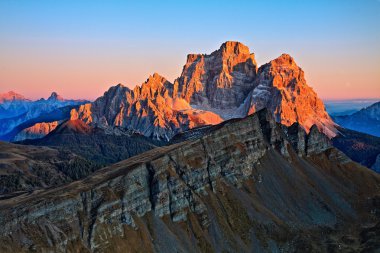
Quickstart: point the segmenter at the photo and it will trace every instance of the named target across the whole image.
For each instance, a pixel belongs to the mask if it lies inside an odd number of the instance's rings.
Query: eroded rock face
[[[277,122],[289,126],[297,122],[308,132],[313,125],[317,125],[318,128],[331,138],[336,135],[335,124],[326,112],[324,105],[312,88],[308,86],[305,79],[303,70],[299,67],[290,55],[284,54],[276,59],[260,67],[255,82],[255,87],[251,92],[244,106],[248,114],[252,113],[263,108],[268,108],[273,114]]]
[[[178,85],[179,96],[183,98],[192,105],[200,106],[201,108],[216,109],[235,109],[240,106],[250,91],[253,87],[253,81],[256,75],[257,69],[257,64],[253,53],[250,53],[249,48],[241,43],[229,41],[223,44],[219,49],[209,55],[199,54],[192,54],[188,55],[186,64],[183,68],[181,76],[175,81],[175,85]]]
[[[36,139],[41,138],[45,136],[55,129],[58,125],[59,123],[58,121],[54,121],[52,122],[45,122],[37,123],[32,126],[25,129],[24,129],[15,136],[14,141],[19,141],[29,139]]]
[[[177,132],[202,125],[221,123],[222,119],[219,115],[208,111],[194,109],[182,98],[173,96],[174,85],[161,76],[156,73],[150,77],[141,86],[137,86],[132,90],[120,84],[111,88],[101,97],[97,99],[94,103],[83,105],[77,110],[71,111],[71,119],[80,119],[89,124],[97,124],[102,127],[113,126],[119,126],[138,131],[146,136],[161,139],[168,140]]]
[[[101,97],[97,99],[94,103],[81,106],[77,112],[73,110],[73,117],[78,118],[89,124],[96,124],[104,127],[111,126],[119,126],[134,130],[150,137],[167,140],[173,137],[176,133],[185,131],[192,128],[211,124],[215,125],[224,120],[244,117],[264,108],[268,108],[274,116],[276,121],[289,126],[296,122],[308,132],[313,124],[331,138],[335,135],[335,125],[326,112],[323,103],[306,83],[302,69],[297,66],[293,58],[285,54],[267,64],[263,65],[257,73],[257,64],[253,55],[243,43],[229,41],[223,44],[220,48],[209,55],[201,54],[189,54],[181,75],[173,84],[158,74],[151,75],[146,82],[132,90],[121,85],[112,87]]]
[[[86,179],[59,188],[0,201],[0,221],[2,225],[0,232],[1,250],[5,252],[16,249],[21,252],[29,250],[63,252],[69,249],[73,251],[110,252],[122,252],[126,249],[147,250],[161,252],[170,249],[181,252],[190,244],[197,253],[206,247],[210,251],[250,251],[254,246],[263,251],[270,251],[269,242],[274,248],[292,251],[306,247],[301,242],[320,250],[324,246],[323,229],[328,226],[330,230],[338,224],[352,224],[358,219],[349,201],[356,203],[357,196],[363,197],[380,182],[380,177],[358,166],[359,172],[347,184],[340,180],[347,180],[347,174],[340,175],[350,162],[334,167],[335,151],[328,144],[316,127],[312,128],[309,135],[298,140],[306,142],[301,144],[288,138],[283,126],[277,124],[270,113],[263,110],[242,120],[231,120],[216,126],[201,138],[155,149],[103,169]],[[308,161],[293,155],[293,147],[306,147],[298,152],[310,156]],[[297,127],[290,131],[292,135],[301,136],[298,132]],[[326,166],[335,171],[326,177]],[[312,233],[314,237],[302,237],[303,232]],[[315,180],[324,187],[315,187]],[[358,184],[362,180],[369,180],[363,185]],[[288,241],[296,242],[290,247]],[[319,167],[319,159],[324,167]]]
[[[332,143],[329,138],[325,135],[320,133],[317,126],[313,125],[310,129],[310,131],[306,139],[306,151],[307,155],[310,155],[315,153],[319,153],[327,149],[332,146]]]

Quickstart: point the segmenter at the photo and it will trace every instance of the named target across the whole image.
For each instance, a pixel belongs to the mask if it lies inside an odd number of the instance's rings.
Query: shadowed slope
[[[69,151],[61,151],[46,147],[27,146],[0,142],[0,194],[14,194],[18,191],[30,191],[48,187],[61,185],[84,177],[99,168],[93,163]]]
[[[375,250],[379,245],[379,237],[374,231],[379,220],[380,176],[373,172],[351,161],[339,151],[331,147],[328,138],[313,127],[308,135],[301,128],[294,126],[290,131],[275,122],[269,113],[261,111],[244,119],[227,121],[200,138],[152,150],[100,170],[87,178],[58,188],[0,201],[0,218],[3,228],[0,232],[1,250],[7,252],[12,250],[25,251],[31,248],[42,251],[122,252],[126,250],[150,252],[208,252],[297,251],[320,252]]]
[[[142,135],[116,127],[105,129],[107,130],[92,127],[79,120],[68,120],[59,125],[58,127],[44,138],[32,140],[28,140],[21,142],[23,144],[45,146],[53,147],[62,150],[68,150],[88,159],[99,165],[108,165],[128,158],[164,144],[164,143],[158,141],[154,141]]]

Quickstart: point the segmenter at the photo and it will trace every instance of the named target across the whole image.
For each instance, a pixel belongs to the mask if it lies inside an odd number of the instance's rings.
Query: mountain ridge
[[[343,127],[357,131],[369,134],[380,137],[380,102],[376,102],[371,105],[364,108],[350,115],[338,116],[332,117],[336,122]]]
[[[20,132],[24,130],[32,134],[33,136],[32,129],[25,130],[25,128],[31,127],[35,124],[46,122],[47,123],[68,118],[70,114],[66,112],[65,107],[71,106],[71,108],[78,106],[84,103],[88,103],[90,101],[83,100],[65,99],[54,91],[47,99],[42,98],[34,101],[27,99],[20,99],[25,97],[21,95],[11,95],[16,99],[4,100],[0,103],[2,110],[0,110],[0,136],[2,140],[10,141]],[[35,134],[38,135],[45,131],[42,129],[44,128],[43,123],[34,127]],[[19,137],[23,137],[21,133]]]
[[[222,44],[220,48],[209,55],[205,54],[188,54],[186,63],[183,68],[181,76],[172,83],[156,73],[150,76],[141,86],[137,86],[132,90],[121,85],[111,87],[104,95],[91,104],[83,105],[77,110],[72,111],[73,119],[80,119],[89,124],[105,127],[112,126],[120,126],[135,130],[149,137],[168,140],[178,133],[192,128],[210,124],[217,124],[224,120],[234,118],[242,118],[265,107],[270,108],[277,121],[289,126],[298,121],[307,132],[314,124],[332,139],[336,134],[335,124],[326,112],[322,101],[318,98],[316,93],[307,85],[302,69],[298,67],[291,56],[284,54],[272,61],[258,68],[254,55],[250,52],[248,47],[239,42],[228,41]],[[263,94],[265,89],[264,98],[257,94]]]
[[[375,234],[371,233],[379,223],[379,218],[371,211],[379,208],[379,190],[380,176],[373,172],[352,162],[340,152],[332,147],[329,139],[314,126],[307,135],[302,128],[295,125],[290,128],[276,123],[269,110],[261,110],[243,119],[232,119],[214,127],[213,131],[197,139],[155,149],[102,169],[85,179],[60,187],[21,195],[11,199],[0,200],[0,218],[3,228],[0,232],[0,249],[6,253],[16,249],[21,252],[33,248],[40,251],[84,251],[121,252],[127,248],[137,251],[165,252],[171,249],[182,253],[187,249],[195,252],[204,251],[231,251],[248,252],[254,249],[258,251],[289,251],[306,250],[316,252],[337,250],[374,250],[377,246]]]

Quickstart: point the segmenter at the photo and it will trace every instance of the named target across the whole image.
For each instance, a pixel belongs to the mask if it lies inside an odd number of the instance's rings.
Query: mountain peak
[[[124,84],[119,83],[114,87],[119,88],[123,88],[127,86],[122,85]]]
[[[181,75],[175,82],[178,86],[178,90],[183,98],[189,103],[200,106],[212,107],[219,109],[236,109],[244,100],[246,96],[253,87],[253,81],[257,72],[257,65],[254,55],[250,53],[249,48],[240,42],[232,41],[227,41],[221,45],[219,49],[213,52],[209,55],[205,54],[189,54]]]
[[[166,78],[165,78],[158,73],[156,72],[154,72],[153,75],[150,75],[147,81],[151,80],[160,81],[166,81]]]
[[[7,91],[9,92],[1,93],[0,96],[0,103],[7,102],[7,101],[22,100],[27,100],[24,96],[13,91]]]
[[[118,85],[112,86],[103,94],[105,95],[109,93],[109,94],[113,94],[123,92],[129,92],[130,90],[129,88],[120,83],[116,84]]]
[[[284,66],[294,66],[296,67],[297,65],[293,57],[288,54],[284,53],[282,55],[275,59],[271,61],[270,62],[271,65]]]
[[[263,108],[269,108],[273,113],[277,121],[287,126],[290,126],[297,121],[308,133],[314,124],[321,131],[331,138],[336,135],[336,126],[326,111],[322,101],[307,83],[302,69],[298,66],[293,58],[288,54],[282,54],[281,56],[260,67],[258,73],[254,88],[251,93],[250,104],[248,114],[252,113]]]
[[[65,99],[56,92],[52,92],[49,98],[47,99],[50,100],[58,101],[62,101]]]
[[[235,55],[244,54],[250,54],[250,51],[248,47],[242,43],[241,42],[233,41],[225,41],[221,46],[219,50],[220,50],[225,53],[230,54],[237,54]]]
[[[142,84],[140,88],[142,89],[147,88],[155,90],[159,89],[161,87],[165,87],[169,85],[171,83],[167,81],[167,79],[156,72],[152,74],[154,75],[150,75],[146,81]]]
[[[210,54],[189,54],[180,76],[172,83],[168,81],[158,73],[151,74],[145,82],[131,90],[120,85],[111,88],[103,97],[99,98],[93,103],[93,107],[88,109],[89,115],[93,114],[94,125],[127,127],[136,130],[145,135],[160,139],[170,139],[176,132],[237,117],[243,117],[265,108],[272,113],[276,121],[288,126],[297,122],[308,132],[314,124],[330,137],[335,136],[335,125],[325,110],[323,103],[312,89],[307,84],[302,70],[289,54],[283,54],[258,69],[254,56],[246,45],[235,41],[226,41],[218,49]],[[91,117],[78,116],[79,119],[86,119]]]

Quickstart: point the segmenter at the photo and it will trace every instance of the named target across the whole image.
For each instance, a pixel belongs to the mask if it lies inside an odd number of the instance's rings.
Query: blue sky
[[[158,72],[172,81],[180,73],[188,53],[209,53],[215,50],[226,40],[235,40],[243,42],[256,54],[257,61],[261,65],[285,52],[290,53],[305,71],[309,83],[323,98],[380,97],[380,0],[282,1],[97,1],[20,1],[1,0],[0,5],[0,92],[12,89],[33,97],[46,95],[54,89],[66,96],[94,98],[100,95],[111,85],[121,82],[132,87],[141,83],[153,72]]]

